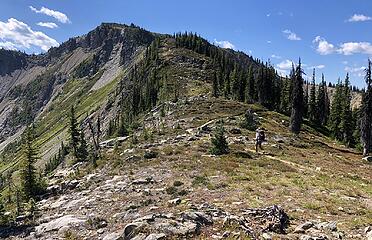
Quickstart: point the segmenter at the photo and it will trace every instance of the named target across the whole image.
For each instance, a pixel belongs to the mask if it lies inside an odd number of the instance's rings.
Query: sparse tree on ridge
[[[362,105],[361,112],[360,128],[361,134],[361,141],[363,149],[363,156],[368,156],[369,153],[371,148],[371,143],[372,133],[371,135],[372,128],[371,123],[372,125],[372,78],[371,73],[372,71],[371,66],[371,62],[372,61],[368,60],[368,66],[365,71],[365,78],[366,84],[367,86],[363,95]]]
[[[341,115],[340,130],[342,134],[342,141],[350,147],[353,143],[353,121],[351,105],[351,93],[349,75],[347,72],[347,74],[344,82],[343,93],[342,110]]]
[[[34,138],[33,127],[29,127],[26,129],[25,136],[23,146],[23,157],[21,166],[20,170],[20,174],[22,190],[24,196],[27,201],[32,198],[35,198],[39,192],[37,176],[36,169],[34,165],[38,159],[38,151],[34,144]]]
[[[313,70],[313,73],[311,85],[310,89],[308,113],[308,117],[311,122],[315,122],[317,117],[317,111],[318,111],[316,107],[316,92],[315,75],[315,67]]]
[[[69,126],[70,142],[70,147],[71,147],[73,151],[73,154],[78,160],[79,156],[78,151],[80,135],[79,131],[78,124],[75,114],[75,110],[74,106],[71,106],[69,118],[70,120]]]
[[[299,62],[294,73],[295,74],[292,74],[291,78],[293,82],[292,101],[292,107],[290,123],[290,128],[291,132],[297,134],[300,132],[303,119],[303,102],[304,104],[303,97],[303,79],[302,77],[303,71],[301,67],[301,61],[299,58]]]

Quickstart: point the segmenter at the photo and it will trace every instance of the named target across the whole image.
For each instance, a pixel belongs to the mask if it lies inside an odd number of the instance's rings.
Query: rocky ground
[[[306,126],[299,137],[293,137],[287,130],[288,119],[280,114],[265,111],[258,107],[222,100],[213,100],[200,96],[183,103],[165,105],[165,116],[161,116],[160,108],[155,109],[144,118],[145,127],[136,132],[138,143],[129,138],[114,139],[102,143],[102,159],[95,170],[87,163],[58,169],[50,178],[49,194],[38,205],[40,216],[36,221],[36,226],[25,227],[20,235],[14,234],[8,239],[102,239],[106,240],[123,239],[304,239],[372,239],[372,205],[371,164],[362,161],[358,154],[335,143]],[[257,118],[268,131],[268,139],[263,152],[255,154],[252,140],[254,133],[239,126],[243,115],[248,107],[254,110]],[[209,155],[210,139],[216,120],[224,119],[231,153],[221,157]]]

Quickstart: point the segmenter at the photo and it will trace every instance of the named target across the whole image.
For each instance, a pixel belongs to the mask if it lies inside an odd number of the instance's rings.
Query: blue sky
[[[317,67],[318,78],[323,71],[327,81],[336,82],[339,77],[344,78],[347,71],[350,72],[352,84],[364,87],[363,72],[368,57],[372,56],[372,0],[315,0],[311,1],[277,0],[196,1],[192,0],[184,1],[160,0],[156,1],[146,0],[35,0],[1,0],[0,13],[0,47],[39,53],[66,40],[71,37],[84,34],[93,29],[102,22],[133,23],[154,32],[171,33],[182,31],[192,31],[198,33],[210,41],[223,46],[240,50],[263,60],[270,59],[273,65],[283,74],[287,73],[292,61],[296,61],[300,56],[306,71],[310,77],[312,67]]]

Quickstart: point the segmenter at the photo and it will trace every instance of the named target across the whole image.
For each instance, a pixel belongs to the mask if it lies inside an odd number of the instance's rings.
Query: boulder
[[[316,228],[322,230],[333,231],[331,232],[336,231],[337,231],[337,223],[333,221],[334,222],[322,222],[316,225]]]
[[[145,227],[145,223],[143,222],[132,222],[134,223],[127,224],[124,229],[124,232],[122,236],[124,240],[131,239],[133,239],[139,232],[139,231]]]
[[[85,224],[86,223],[86,219],[85,219],[71,215],[66,215],[59,218],[55,219],[51,221],[40,225],[35,228],[36,232],[39,233],[43,233],[52,231],[56,231],[66,226],[80,226]]]
[[[105,236],[102,240],[121,240],[122,238],[123,232],[113,232],[115,233],[110,233]]]
[[[166,239],[166,235],[163,233],[157,234],[153,233],[149,235],[144,239],[147,240],[159,240]]]
[[[189,211],[182,213],[182,215],[181,215],[184,220],[190,220],[203,225],[209,225],[213,224],[213,222],[212,217],[208,215],[203,212],[193,211]]]
[[[372,163],[372,156],[369,156],[362,158],[365,162],[370,163]]]
[[[132,180],[132,185],[138,185],[145,184],[154,183],[155,181],[150,177],[146,178],[143,178],[137,179],[133,181]]]
[[[305,233],[305,231],[313,227],[315,225],[311,222],[306,222],[304,223],[299,225],[295,228],[294,233]]]
[[[181,199],[179,198],[174,198],[176,199],[169,200],[168,203],[172,205],[177,205],[181,203]]]
[[[372,240],[372,231],[368,232],[366,236],[367,240]]]
[[[272,235],[268,233],[263,233],[262,236],[263,239],[266,240],[271,240],[272,239]]]

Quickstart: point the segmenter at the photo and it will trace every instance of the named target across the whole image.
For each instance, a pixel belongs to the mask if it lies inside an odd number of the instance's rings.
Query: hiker
[[[255,146],[256,152],[258,152],[258,148],[261,148],[259,149],[263,150],[262,145],[262,144],[265,140],[265,129],[263,128],[260,128],[256,129],[256,131]]]

